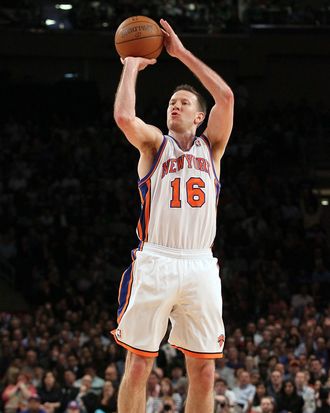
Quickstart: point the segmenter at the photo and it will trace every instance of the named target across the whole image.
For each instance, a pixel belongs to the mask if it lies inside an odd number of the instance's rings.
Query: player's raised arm
[[[145,122],[136,116],[135,106],[136,102],[136,94],[135,90],[137,77],[139,71],[145,69],[148,65],[156,63],[156,59],[148,59],[137,57],[128,57],[122,59],[123,67],[122,75],[120,81],[116,95],[114,109],[114,117],[117,124],[131,143],[142,152],[149,151],[149,148],[153,152],[160,147],[162,140],[162,134],[159,129],[151,125],[146,124]]]
[[[199,79],[203,85],[213,97],[215,103],[210,112],[207,126],[204,133],[208,138],[212,146],[213,154],[215,161],[220,161],[229,139],[233,123],[234,96],[230,88],[222,78],[217,73],[196,57],[184,47],[182,43],[172,28],[166,20],[161,19],[160,23],[166,33],[166,36],[164,41],[167,52],[172,56],[177,58],[189,68]]]

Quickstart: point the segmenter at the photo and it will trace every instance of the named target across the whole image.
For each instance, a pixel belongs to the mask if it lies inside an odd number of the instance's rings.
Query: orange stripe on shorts
[[[119,340],[116,336],[116,330],[112,330],[111,333],[112,334],[113,334],[115,341],[120,345],[129,351],[140,356],[146,357],[150,357],[154,358],[158,356],[158,351],[154,352],[151,352],[145,351],[132,347],[125,343]]]
[[[193,352],[191,351],[175,345],[173,344],[170,345],[175,348],[176,348],[182,352],[186,355],[191,357],[193,358],[208,359],[223,358],[223,353],[211,353]]]

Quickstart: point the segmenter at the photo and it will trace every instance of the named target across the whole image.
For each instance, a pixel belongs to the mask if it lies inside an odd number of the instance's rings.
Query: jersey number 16
[[[191,177],[186,183],[187,202],[190,206],[194,208],[198,208],[202,206],[205,202],[205,192],[200,188],[205,188],[205,182],[201,178],[197,177]],[[172,193],[172,197],[170,203],[170,208],[181,208],[181,193],[180,195],[181,178],[175,178],[171,183]]]

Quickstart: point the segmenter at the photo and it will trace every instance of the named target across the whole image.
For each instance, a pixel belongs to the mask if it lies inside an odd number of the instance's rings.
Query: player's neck
[[[183,133],[178,132],[171,130],[169,130],[169,135],[173,137],[179,144],[182,150],[186,151],[190,149],[194,140],[196,133],[196,131],[183,132]]]

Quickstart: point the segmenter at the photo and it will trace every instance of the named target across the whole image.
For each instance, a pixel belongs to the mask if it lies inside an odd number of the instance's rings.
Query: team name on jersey
[[[187,168],[191,169],[192,168],[205,172],[210,176],[210,164],[208,160],[204,158],[200,157],[196,157],[190,154],[184,154],[177,158],[171,158],[165,161],[162,165],[162,172],[161,179],[169,173],[174,173],[179,171],[183,169],[183,168]]]

